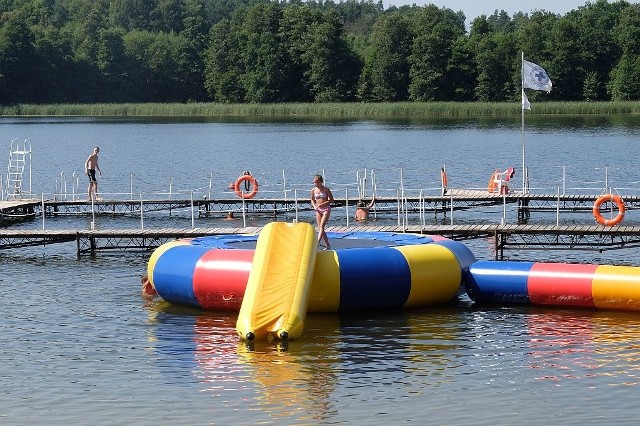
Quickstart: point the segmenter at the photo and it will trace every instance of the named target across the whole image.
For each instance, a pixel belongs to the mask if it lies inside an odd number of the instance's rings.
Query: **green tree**
[[[398,14],[388,14],[380,18],[375,24],[371,37],[371,52],[365,60],[364,69],[360,79],[358,92],[360,99],[374,101],[406,101],[408,97],[409,75],[409,58],[413,35],[410,30],[409,21],[405,16]]]
[[[606,90],[608,80],[614,66],[618,63],[621,53],[620,47],[615,43],[614,30],[620,18],[622,10],[629,5],[625,2],[609,3],[605,0],[598,0],[594,3],[590,4],[576,11],[572,11],[567,14],[568,19],[572,19],[577,25],[579,37],[580,49],[578,53],[580,56],[585,79],[582,83],[584,100],[608,100],[609,96]]]
[[[348,0],[341,1],[335,5],[335,9],[339,15],[344,26],[345,31],[350,34],[361,35],[370,34],[375,23],[382,14],[384,9],[382,1],[374,2],[371,0]]]
[[[25,19],[19,12],[10,16],[6,22],[0,27],[0,101],[6,104],[33,101],[35,83],[33,76],[36,71],[34,40],[34,35],[25,23]]]
[[[144,30],[134,30],[124,36],[125,49],[131,65],[129,66],[131,86],[139,100],[146,102],[165,102],[178,99],[183,88],[177,75],[179,53],[183,39],[178,34],[154,33]]]
[[[623,10],[619,24],[616,28],[615,35],[618,44],[622,50],[621,58],[614,68],[611,73],[611,79],[608,90],[614,100],[635,100],[640,99],[640,5],[634,4]]]
[[[174,33],[181,33],[184,29],[185,9],[189,8],[188,4],[183,0],[158,0],[152,12],[152,20],[151,25],[154,30],[163,32]]]
[[[455,91],[455,83],[449,79],[447,74],[452,57],[454,45],[459,37],[465,35],[464,16],[456,13],[449,9],[440,9],[433,5],[424,7],[415,17],[413,32],[417,35],[413,40],[412,51],[409,57],[411,81],[409,87],[409,96],[411,100],[418,101],[447,100]]]
[[[468,37],[460,37],[453,43],[451,57],[447,67],[447,77],[451,90],[448,100],[461,102],[466,101],[472,101],[474,98],[474,90],[478,76],[477,69],[475,65],[472,46]]]
[[[282,17],[280,21],[279,38],[283,45],[283,50],[286,54],[285,59],[288,64],[286,69],[287,73],[284,77],[286,81],[281,97],[283,101],[312,102],[314,98],[308,76],[311,71],[311,64],[306,53],[311,47],[310,28],[319,25],[324,19],[321,11],[304,5],[293,4],[284,8]]]
[[[143,29],[152,31],[155,30],[154,25],[154,11],[156,4],[156,0],[109,0],[108,13],[110,25],[124,28],[126,30]]]
[[[311,42],[309,48],[303,55],[303,59],[311,65],[307,76],[315,102],[330,102],[350,100],[355,100],[358,78],[360,74],[362,65],[359,59],[348,44],[338,16],[335,11],[331,10],[324,15],[324,22],[313,25],[310,30],[310,38]]]
[[[239,23],[233,24],[228,20],[222,20],[213,26],[210,32],[209,45],[205,57],[205,88],[209,96],[218,102],[231,103],[239,103],[245,100],[245,91],[240,81],[240,77],[244,71],[240,49]],[[233,19],[236,21],[242,18],[240,14],[236,14]]]
[[[39,65],[32,80],[35,81],[34,96],[33,101],[37,103],[60,103],[76,101],[73,88],[75,84],[76,74],[76,67],[72,59],[72,50],[68,39],[57,28],[36,26],[34,30],[35,39],[34,44],[35,50],[38,57],[34,62]]]
[[[551,95],[553,99],[575,100],[579,100],[583,99],[583,82],[585,79],[585,71],[580,54],[581,50],[579,39],[579,31],[576,24],[571,19],[563,18],[559,18],[555,23],[551,30],[550,39],[550,49],[549,56],[551,59],[549,62],[549,69],[545,68],[549,73],[554,86]]]
[[[204,86],[204,56],[206,51],[209,31],[206,21],[204,3],[200,0],[186,0],[185,5],[184,30],[180,33],[184,41],[180,47],[177,73],[180,77],[181,85],[183,89],[179,100],[184,101],[202,101],[206,100],[206,92]]]
[[[475,60],[478,78],[474,93],[476,100],[486,102],[495,102],[513,99],[513,93],[519,90],[520,84],[514,84],[513,76],[520,64],[520,55],[515,46],[513,39],[513,34],[497,33],[490,33],[483,36],[474,43],[475,51]]]
[[[245,98],[247,102],[264,103],[281,101],[281,96],[287,64],[282,61],[284,57],[280,41],[278,37],[279,22],[282,14],[282,8],[278,4],[270,3],[263,3],[250,7],[246,12],[241,30],[242,39],[245,40],[241,51],[243,56],[244,74],[240,76],[245,92]]]
[[[101,76],[101,81],[100,90],[97,94],[100,100],[114,102],[132,101],[130,95],[129,82],[127,78],[125,51],[123,40],[124,30],[120,29],[105,29],[100,32],[99,42],[96,54],[96,64]]]

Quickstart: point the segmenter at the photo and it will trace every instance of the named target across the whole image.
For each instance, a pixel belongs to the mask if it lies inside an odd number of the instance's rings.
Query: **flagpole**
[[[522,191],[524,195],[526,192],[526,174],[525,151],[525,147],[524,124],[524,115],[525,111],[524,104],[521,99],[521,129],[522,151],[522,171],[521,171],[523,183],[522,186]],[[524,52],[521,52],[521,97],[523,96],[524,92]]]

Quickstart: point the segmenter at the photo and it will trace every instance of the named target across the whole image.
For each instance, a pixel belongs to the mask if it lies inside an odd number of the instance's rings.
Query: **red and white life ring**
[[[605,226],[613,226],[617,225],[623,221],[626,210],[624,203],[620,196],[611,194],[607,194],[600,197],[595,201],[593,209],[593,214],[596,221],[598,223]],[[615,203],[618,209],[618,214],[614,218],[610,219],[605,219],[601,213],[600,210],[601,205],[606,202],[611,202]]]
[[[234,190],[237,196],[241,198],[248,199],[254,198],[258,191],[258,184],[256,180],[253,176],[249,175],[241,175],[235,182],[234,186]],[[243,182],[247,182],[251,187],[251,191],[244,192],[241,186]]]

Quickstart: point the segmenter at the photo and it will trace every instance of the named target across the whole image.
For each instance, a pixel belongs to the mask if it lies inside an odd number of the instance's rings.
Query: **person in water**
[[[373,206],[375,202],[375,198],[373,197],[369,204],[366,204],[363,200],[359,200],[356,205],[357,208],[354,217],[355,221],[364,221],[368,220],[369,216],[369,211]]]
[[[331,204],[334,200],[333,194],[329,188],[324,185],[324,181],[322,175],[315,175],[313,179],[314,187],[311,191],[311,203],[316,213],[316,219],[318,227],[318,242],[319,246],[324,241],[325,245],[323,248],[330,249],[330,243],[325,231],[325,227],[331,213]]]
[[[149,278],[147,274],[146,274],[141,277],[142,293],[143,298],[147,300],[153,300],[158,294],[155,288]]]

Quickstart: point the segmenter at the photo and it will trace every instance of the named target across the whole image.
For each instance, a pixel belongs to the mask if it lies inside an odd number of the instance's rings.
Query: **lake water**
[[[250,348],[236,339],[234,313],[205,312],[172,306],[160,301],[146,302],[141,298],[139,281],[149,256],[129,253],[76,259],[73,243],[0,252],[0,424],[200,424],[259,423],[320,424],[330,423],[533,424],[637,423],[640,374],[638,313],[515,307],[476,307],[466,296],[447,307],[354,315],[308,315],[303,337],[286,345],[258,343]],[[82,165],[94,146],[99,145],[103,178],[98,181],[104,197],[167,191],[201,194],[224,195],[229,183],[246,169],[259,177],[263,193],[296,190],[306,199],[313,174],[323,171],[334,192],[356,193],[358,172],[374,169],[378,190],[438,191],[440,166],[446,165],[452,187],[484,188],[493,169],[523,165],[520,117],[509,119],[457,119],[422,122],[223,122],[199,120],[0,119],[0,152],[7,153],[12,138],[32,140],[32,192],[48,197],[76,173],[83,196],[86,186]],[[525,123],[526,158],[532,190],[554,194],[563,183],[569,192],[600,193],[606,185],[622,193],[638,192],[640,179],[635,164],[640,117],[531,117]],[[602,252],[516,252],[509,255],[516,260],[640,264],[637,249]],[[189,213],[150,218],[149,226],[189,226]],[[48,218],[47,227],[88,227],[88,218]],[[468,243],[478,259],[492,259],[491,242],[478,240]],[[100,218],[102,227],[136,226],[137,218]],[[205,218],[198,225],[220,226],[221,218]],[[10,226],[39,228],[39,220]],[[633,210],[624,221],[640,221]],[[587,215],[575,220],[593,221]],[[267,219],[252,218],[259,225]]]

